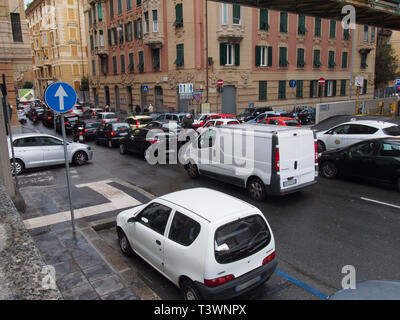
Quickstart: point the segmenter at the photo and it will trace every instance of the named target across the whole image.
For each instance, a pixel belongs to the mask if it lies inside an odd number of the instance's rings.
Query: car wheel
[[[195,179],[199,177],[199,175],[198,168],[196,164],[189,163],[186,168],[187,172],[190,178]]]
[[[88,161],[88,157],[86,153],[83,151],[79,151],[75,153],[73,157],[73,164],[78,166],[83,165]]]
[[[124,155],[125,153],[126,155],[126,149],[124,145],[124,144],[121,143],[119,147],[120,151],[120,154]]]
[[[113,145],[112,140],[108,140],[107,144],[108,146],[108,148],[113,148],[114,147],[114,143]]]
[[[261,201],[265,199],[266,194],[265,190],[265,186],[263,182],[258,178],[251,178],[247,186],[248,193],[251,199],[258,201]]]
[[[322,164],[320,169],[321,171],[321,173],[325,178],[332,179],[336,178],[338,174],[338,170],[336,165],[332,162],[331,161],[327,161],[323,163]]]
[[[12,175],[17,174],[15,175],[20,175],[25,169],[24,163],[20,160],[16,159],[15,162],[15,166],[13,161],[12,163],[12,159],[11,161],[11,171]],[[14,170],[15,167],[15,172]]]
[[[193,282],[187,279],[182,282],[181,288],[184,300],[200,300],[202,299],[201,295],[194,285]]]
[[[132,257],[134,254],[134,253],[131,247],[128,239],[125,234],[122,230],[119,230],[118,232],[119,244],[121,250],[124,255],[128,257]]]
[[[323,142],[319,140],[317,143],[317,149],[318,153],[322,153],[322,152],[326,151],[326,147],[324,143],[325,142]]]

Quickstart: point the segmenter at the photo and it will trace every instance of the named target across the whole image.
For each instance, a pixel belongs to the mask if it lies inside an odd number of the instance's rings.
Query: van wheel
[[[265,186],[263,182],[258,178],[251,178],[249,182],[248,183],[247,188],[250,198],[257,201],[261,201],[265,199],[266,194],[265,190]]]
[[[132,257],[134,254],[134,253],[127,238],[125,234],[122,230],[118,230],[119,245],[121,250],[124,255],[128,257]]]
[[[184,300],[201,300],[202,298],[200,294],[194,285],[192,281],[188,280],[184,280],[181,286],[181,288],[183,295]]]
[[[318,139],[317,146],[317,151],[318,153],[322,153],[322,152],[326,151],[326,147],[324,143],[325,142],[323,142],[319,140]]]
[[[320,170],[321,170],[321,174],[326,178],[328,179],[332,179],[336,178],[338,174],[338,170],[336,165],[332,162],[331,161],[327,161],[323,163],[322,164]]]
[[[199,177],[199,175],[198,168],[196,164],[188,163],[190,164],[188,164],[186,169],[189,176],[190,177],[193,179],[195,179]]]

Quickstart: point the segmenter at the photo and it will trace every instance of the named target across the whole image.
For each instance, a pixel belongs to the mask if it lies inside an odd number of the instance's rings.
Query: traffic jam
[[[297,107],[290,111],[266,107],[246,108],[239,115],[209,113],[205,114],[144,112],[122,115],[105,108],[76,104],[65,114],[53,111],[44,101],[36,100],[32,103],[18,106],[18,116],[21,123],[33,132],[13,135],[13,156],[10,160],[12,173],[23,176],[34,168],[50,168],[65,164],[64,143],[60,136],[64,126],[68,141],[66,146],[68,161],[76,167],[102,160],[96,156],[99,149],[102,157],[107,149],[119,149],[120,155],[133,163],[144,158],[150,166],[178,164],[186,171],[193,187],[157,196],[149,202],[121,212],[117,215],[115,231],[121,253],[128,257],[141,258],[179,289],[184,300],[215,299],[231,299],[253,291],[268,281],[277,269],[279,262],[275,247],[279,242],[268,219],[268,213],[258,209],[258,204],[268,203],[272,199],[274,205],[285,202],[286,197],[300,193],[320,183],[319,176],[323,178],[324,186],[334,181],[353,178],[361,185],[366,182],[379,190],[384,183],[388,189],[400,191],[400,125],[378,120],[359,120],[355,118],[343,123],[337,123],[327,130],[319,130],[314,126],[315,109],[308,107]],[[222,183],[223,192],[204,187],[198,182],[206,180],[209,185]],[[229,194],[231,189],[247,195],[247,202]],[[171,171],[170,179],[174,179],[175,171]]]

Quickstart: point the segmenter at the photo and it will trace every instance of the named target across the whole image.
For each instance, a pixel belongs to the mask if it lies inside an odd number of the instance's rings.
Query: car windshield
[[[400,136],[400,126],[393,126],[383,129],[383,131],[386,135],[393,136]]]
[[[86,123],[86,128],[95,128],[100,127],[101,123],[99,122],[89,122],[91,123]]]
[[[115,114],[114,113],[112,114],[107,114],[103,117],[106,119],[113,119],[117,118]]]
[[[154,120],[151,118],[142,118],[137,120],[140,122],[138,123],[143,124],[148,124],[152,122]]]
[[[259,251],[269,244],[271,238],[271,234],[264,220],[259,215],[253,215],[227,224],[218,228],[215,234],[215,259],[221,264],[234,262],[247,257]]]

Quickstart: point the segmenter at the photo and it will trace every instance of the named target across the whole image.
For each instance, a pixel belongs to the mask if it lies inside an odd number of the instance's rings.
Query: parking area
[[[318,183],[297,193],[281,197],[268,197],[264,202],[254,202],[248,198],[246,190],[203,177],[197,180],[191,180],[181,165],[150,165],[141,157],[133,155],[121,155],[117,148],[112,149],[89,142],[94,154],[93,160],[86,165],[71,168],[72,196],[77,219],[88,223],[115,216],[121,211],[147,201],[151,198],[182,189],[198,187],[206,187],[223,192],[250,203],[259,208],[268,220],[275,237],[278,268],[269,281],[259,288],[241,297],[245,299],[322,299],[341,289],[342,267],[352,265],[356,270],[357,281],[399,279],[400,243],[400,201],[397,192],[394,188],[346,179],[328,180],[320,178]],[[27,203],[27,211],[21,216],[32,233],[45,227],[68,223],[68,199],[66,191],[65,170],[63,166],[30,170],[19,177],[21,191]],[[171,283],[149,267],[144,261],[138,258],[124,260],[140,279],[162,299],[181,299],[180,293]],[[120,255],[115,228],[106,228],[96,232],[115,254]],[[54,130],[28,123],[22,129],[26,132],[34,131],[55,134]]]

